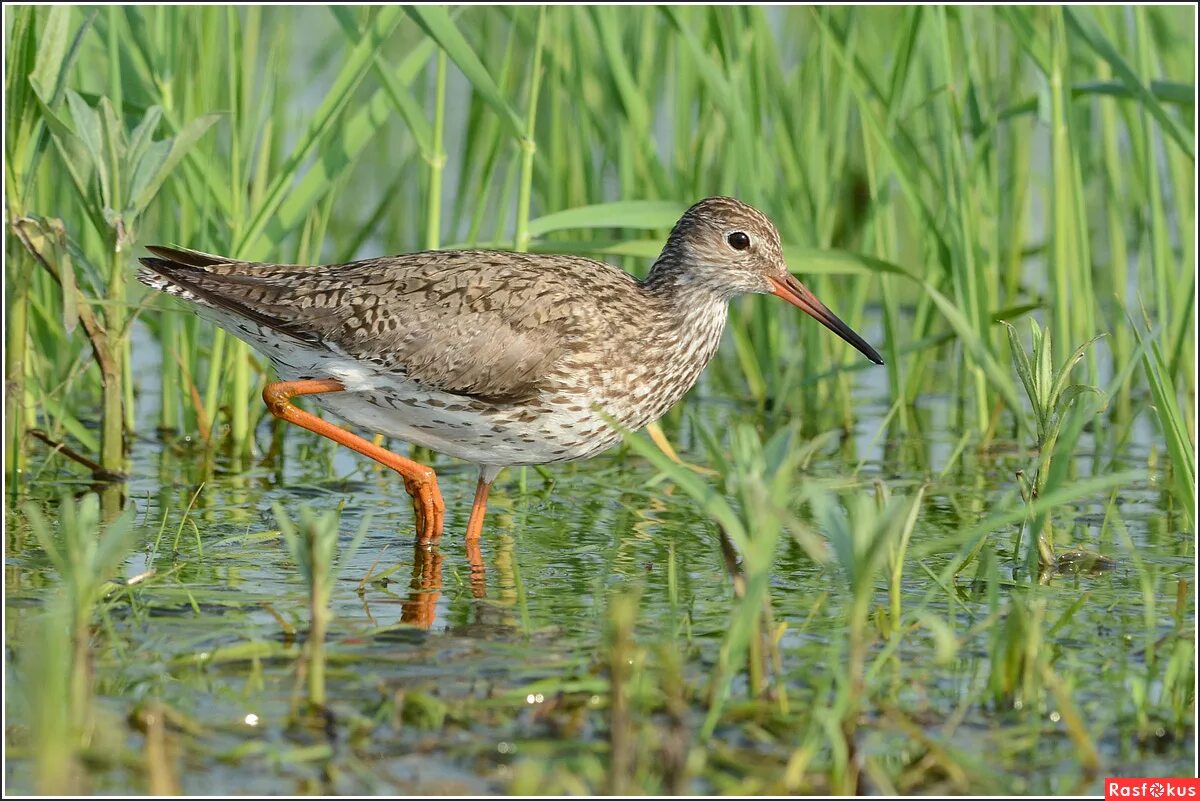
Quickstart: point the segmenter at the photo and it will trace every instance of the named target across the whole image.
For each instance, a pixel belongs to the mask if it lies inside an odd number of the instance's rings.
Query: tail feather
[[[194,302],[203,302],[201,299],[175,280],[172,268],[172,263],[163,259],[147,257],[143,257],[138,259],[142,266],[138,270],[136,277],[140,282],[153,289]]]
[[[266,293],[279,293],[280,286],[264,285],[261,277],[244,274],[238,275],[212,268],[241,263],[221,257],[192,250],[148,245],[147,249],[158,257],[139,257],[140,267],[137,280],[152,288],[194,303],[250,321],[260,326],[304,341],[315,341],[314,335],[290,325],[277,312],[276,304],[262,296]],[[248,286],[256,290],[250,297],[243,297]]]
[[[204,268],[233,262],[233,260],[217,255],[180,247],[155,245],[149,245],[145,248],[155,255],[168,262],[183,266],[198,268]]]

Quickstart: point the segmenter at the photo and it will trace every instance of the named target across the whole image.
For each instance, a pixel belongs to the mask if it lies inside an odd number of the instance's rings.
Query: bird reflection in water
[[[439,547],[417,543],[414,548],[414,561],[408,598],[402,603],[401,622],[427,629],[432,627],[437,617],[437,605],[442,593],[443,581],[443,555]],[[486,597],[486,573],[478,540],[467,542],[467,554],[469,566],[469,579],[472,596],[479,601]]]

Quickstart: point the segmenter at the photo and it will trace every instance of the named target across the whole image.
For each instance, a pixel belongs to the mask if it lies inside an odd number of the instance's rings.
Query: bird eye
[[[741,231],[734,231],[727,236],[727,241],[730,246],[736,250],[741,251],[745,250],[750,247],[750,239],[748,235]]]

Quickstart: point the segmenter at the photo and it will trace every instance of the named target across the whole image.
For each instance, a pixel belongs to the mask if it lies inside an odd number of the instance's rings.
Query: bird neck
[[[683,353],[688,361],[693,361],[694,379],[717,351],[727,318],[730,294],[704,280],[678,263],[666,263],[662,259],[654,265],[642,287],[650,297],[656,311],[661,343],[670,350]]]
[[[714,285],[679,261],[674,259],[660,258],[652,267],[646,279],[641,282],[642,288],[665,314],[682,322],[695,318],[698,312],[707,316],[719,310],[723,316],[732,295],[725,287]]]
[[[637,315],[635,328],[641,334],[630,344],[636,350],[628,355],[631,360],[629,369],[636,380],[633,392],[622,390],[605,403],[607,412],[629,427],[637,429],[657,419],[681,399],[694,384],[719,347],[727,315],[727,300],[694,280],[689,281],[685,272],[656,264],[648,278],[640,283],[643,299],[630,313]]]

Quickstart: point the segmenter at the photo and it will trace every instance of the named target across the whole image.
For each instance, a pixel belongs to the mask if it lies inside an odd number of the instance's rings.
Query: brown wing
[[[597,304],[612,292],[636,291],[636,282],[622,271],[587,259],[555,256],[553,269],[545,256],[477,251],[435,251],[321,267],[302,267],[238,262],[192,251],[150,247],[159,258],[144,258],[142,280],[157,288],[236,314],[281,333],[312,344],[323,344],[436,389],[495,402],[516,402],[536,395],[564,358],[605,333]]]

